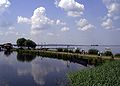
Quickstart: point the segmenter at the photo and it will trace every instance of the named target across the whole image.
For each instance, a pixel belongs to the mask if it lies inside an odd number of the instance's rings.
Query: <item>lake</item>
[[[30,55],[21,55],[16,53],[18,52],[11,52],[13,53],[7,52],[0,52],[0,86],[66,86],[67,84],[67,73],[80,70],[87,68],[93,67],[88,64],[86,65],[79,64],[74,62],[66,61],[58,59],[49,58],[41,57]],[[84,63],[84,61],[81,61],[81,63]]]

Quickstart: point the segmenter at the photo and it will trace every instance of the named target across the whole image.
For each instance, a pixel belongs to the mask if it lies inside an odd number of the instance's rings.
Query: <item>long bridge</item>
[[[62,47],[66,48],[73,47],[83,47],[81,46],[86,47],[93,47],[91,46],[95,47],[99,47],[97,46],[102,47],[120,47],[120,45],[86,45],[72,44],[37,44],[37,47],[44,48],[42,47],[46,48],[44,47],[50,48],[54,47],[57,48]],[[13,47],[17,47],[17,44],[13,44],[12,43]],[[3,44],[0,44],[1,47]]]
[[[76,44],[37,44],[37,46],[120,46],[120,45],[96,45],[98,44],[94,45],[94,44],[89,45],[85,45],[81,44],[82,45]],[[12,44],[13,46],[17,46],[17,44]],[[3,44],[0,44],[1,47]]]

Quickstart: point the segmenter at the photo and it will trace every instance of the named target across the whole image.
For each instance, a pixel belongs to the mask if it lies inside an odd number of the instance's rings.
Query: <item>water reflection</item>
[[[13,54],[13,51],[4,51],[4,55],[8,56],[7,57],[11,55],[12,52]]]
[[[34,55],[26,54],[21,54],[13,52],[14,53],[8,56],[11,58],[4,58],[7,56],[2,54],[5,54],[2,52],[0,52],[0,86],[65,86],[66,80],[66,74],[69,72],[76,71],[82,69],[88,68],[89,67],[85,67],[89,64],[95,62],[94,59],[90,61],[91,60],[83,59],[84,58],[76,59],[66,59],[66,60],[54,58],[43,57]],[[8,62],[11,60],[11,63]]]
[[[44,54],[44,57],[38,56],[34,54],[25,54],[17,53],[17,60],[21,62],[29,62],[33,61],[36,57],[40,58],[42,60],[45,58],[52,58],[60,60],[63,60],[67,62],[67,67],[69,67],[69,63],[68,65],[69,62],[72,63],[70,62],[80,64],[87,67],[89,65],[93,65],[97,66],[97,65],[102,63],[104,60],[101,58],[95,58],[97,59],[93,58],[95,59],[91,58],[88,58],[90,59],[85,58],[82,56],[79,58],[75,58],[77,57],[73,58],[66,57],[64,58],[60,58],[60,56],[52,57],[53,56],[49,57],[47,55],[45,56]]]
[[[36,56],[35,55],[25,54],[17,54],[17,60],[21,62],[30,62],[36,58]]]

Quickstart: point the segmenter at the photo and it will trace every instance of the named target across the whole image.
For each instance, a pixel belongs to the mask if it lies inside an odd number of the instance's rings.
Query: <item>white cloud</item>
[[[83,14],[84,9],[84,5],[79,3],[74,0],[61,0],[55,4],[59,5],[57,6],[65,10],[66,11],[68,16],[75,17],[80,17],[81,15],[82,14]]]
[[[0,0],[0,12],[4,12],[6,9],[7,8],[11,5],[10,1],[8,0]]]
[[[60,19],[56,20],[56,25],[64,25],[62,26],[66,25],[66,23],[61,21],[59,20]]]
[[[95,28],[94,25],[90,24],[89,23],[86,19],[80,19],[80,20],[76,22],[77,26],[78,26],[78,30],[86,31],[87,30],[93,28]]]
[[[32,28],[37,30],[44,29],[45,29],[54,24],[54,21],[50,19],[47,17],[46,16],[45,11],[46,13],[46,9],[44,7],[41,7],[37,8],[34,12],[32,18],[31,16],[31,20]]]
[[[108,17],[114,16],[116,14],[120,11],[120,5],[117,3],[112,3],[108,5],[107,4],[108,14],[107,13]]]
[[[1,32],[0,30],[0,35],[7,36],[11,36],[11,35],[16,37],[17,36],[24,36],[24,33],[22,33],[18,32],[16,28],[13,26],[8,27],[8,30],[6,31]]]
[[[103,0],[103,2],[105,5],[107,9],[107,14],[105,16],[101,25],[106,29],[110,29],[116,26],[117,25],[113,25],[113,22],[119,20],[120,16],[120,4],[119,0]]]
[[[60,29],[62,30],[60,31],[65,32],[70,30],[70,28],[68,27],[64,27]]]
[[[51,28],[49,27],[54,24],[54,20],[52,20],[47,17],[45,11],[46,13],[46,9],[44,7],[40,7],[36,9],[35,9],[31,18],[30,19],[25,17],[18,16],[17,22],[20,23],[32,24],[31,25],[31,34],[35,34],[34,35],[38,33],[39,33],[39,31],[47,28]]]
[[[71,11],[70,10],[67,14],[68,16],[77,17],[78,17],[83,14],[83,12]]]
[[[10,30],[15,30],[15,27],[13,26],[11,26],[7,29]]]
[[[24,23],[31,24],[31,20],[27,18],[20,16],[18,16],[17,21],[17,23]]]
[[[31,35],[35,35],[40,33],[41,31],[42,30],[50,28],[53,26],[57,26],[55,25],[59,26],[63,26],[67,24],[66,23],[59,20],[59,19],[55,21],[56,20],[49,19],[46,15],[46,9],[43,7],[38,7],[40,8],[35,9],[32,16],[30,17],[32,18],[21,17],[23,16],[18,16],[17,21],[19,23],[23,23],[32,25],[31,26]]]
[[[105,29],[109,29],[113,28],[113,23],[111,19],[108,19],[101,24]]]

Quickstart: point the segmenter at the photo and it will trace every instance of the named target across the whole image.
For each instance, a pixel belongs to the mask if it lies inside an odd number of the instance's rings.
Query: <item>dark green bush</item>
[[[112,56],[113,55],[111,51],[105,51],[104,55],[107,56]]]
[[[68,52],[68,49],[64,49],[64,52]]]
[[[69,50],[69,53],[73,53],[73,50]]]
[[[116,54],[115,53],[115,57],[120,57],[120,53]]]
[[[88,54],[97,55],[99,51],[96,49],[89,49],[88,52]]]
[[[77,49],[76,48],[75,53],[80,53],[80,51],[81,50]]]
[[[62,48],[58,48],[57,51],[59,52],[63,52],[63,49]]]

